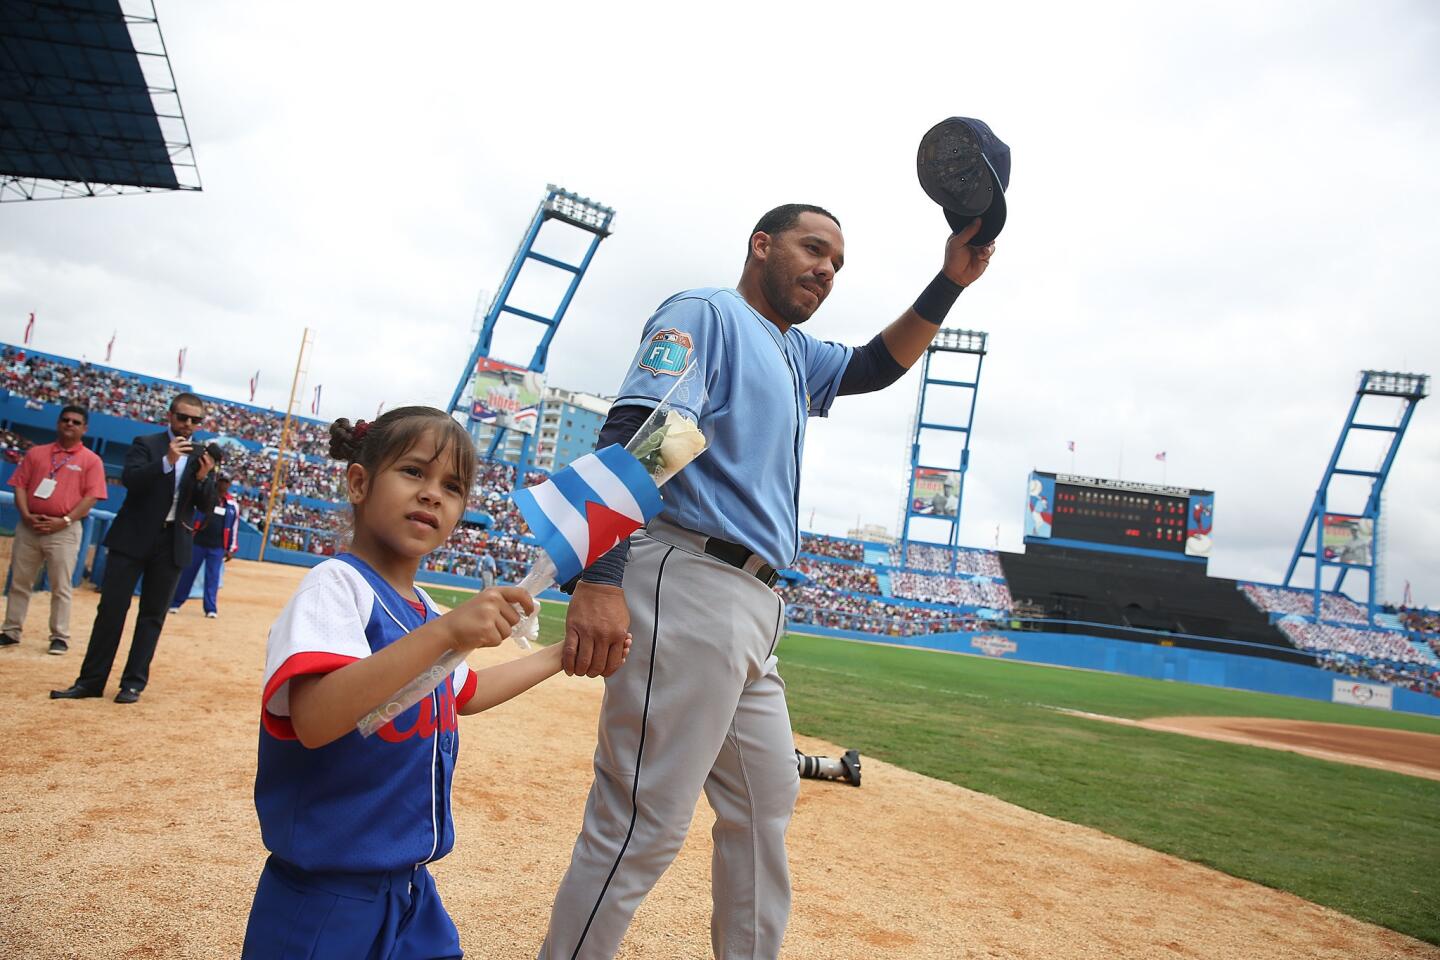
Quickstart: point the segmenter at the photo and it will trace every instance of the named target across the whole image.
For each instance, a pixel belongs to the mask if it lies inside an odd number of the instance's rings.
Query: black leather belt
[[[768,587],[773,587],[779,576],[778,571],[744,546],[716,537],[710,537],[705,542],[704,553],[734,567],[749,572]]]

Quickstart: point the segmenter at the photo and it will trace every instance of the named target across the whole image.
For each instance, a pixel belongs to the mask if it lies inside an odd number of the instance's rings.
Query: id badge
[[[226,509],[224,505],[218,505],[212,509],[213,514],[223,517],[226,513]]]
[[[57,481],[53,478],[43,478],[35,490],[33,495],[37,498],[44,499],[50,498],[54,493],[57,487]]]

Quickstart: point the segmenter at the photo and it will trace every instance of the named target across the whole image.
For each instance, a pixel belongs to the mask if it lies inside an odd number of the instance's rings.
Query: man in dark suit
[[[116,703],[135,703],[147,684],[149,668],[178,577],[192,559],[193,527],[188,523],[195,513],[209,514],[217,502],[210,454],[194,447],[190,438],[205,417],[203,400],[191,393],[180,393],[170,402],[167,432],[137,437],[127,452],[121,479],[128,492],[104,542],[109,552],[101,590],[101,598],[79,677],[70,688],[50,691],[53,699],[77,699],[101,696],[108,681],[136,585],[143,578],[138,616]]]

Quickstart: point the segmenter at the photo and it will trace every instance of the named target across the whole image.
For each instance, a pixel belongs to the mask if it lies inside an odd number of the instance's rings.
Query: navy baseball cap
[[[943,208],[952,231],[959,233],[976,217],[982,218],[982,226],[969,244],[979,246],[989,245],[1003,229],[1007,210],[1005,197],[1010,175],[1010,150],[982,120],[953,116],[932,127],[921,140],[917,156],[917,172],[922,188],[929,197]]]

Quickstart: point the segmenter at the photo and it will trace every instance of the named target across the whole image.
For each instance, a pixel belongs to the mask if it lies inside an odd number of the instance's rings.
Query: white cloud
[[[1220,4],[1195,9],[1138,4],[889,5],[864,11],[736,3],[703,18],[677,6],[436,4],[379,17],[349,5],[163,4],[159,10],[206,189],[201,193],[6,206],[0,240],[0,310],[14,337],[33,308],[43,349],[96,358],[117,329],[116,361],[152,374],[173,375],[175,350],[190,346],[187,376],[204,392],[243,397],[248,376],[263,369],[260,401],[283,405],[302,326],[318,334],[309,382],[325,384],[326,414],[368,415],[379,401],[444,403],[459,376],[478,290],[496,289],[546,182],[558,182],[617,208],[616,234],[603,243],[551,350],[551,382],[604,392],[616,386],[644,316],[676,289],[735,282],[746,232],[763,209],[792,199],[825,204],[845,223],[848,266],[809,331],[860,344],[908,304],[940,263],[944,222],[913,181],[913,148],[928,125],[954,112],[984,117],[1015,150],[1010,220],[990,275],[962,296],[950,323],[991,332],[976,420],[961,542],[1017,549],[1023,480],[1030,469],[1069,469],[1065,440],[1077,440],[1076,470],[1127,478],[1160,479],[1154,451],[1167,450],[1169,482],[1217,490],[1216,574],[1273,579],[1282,573],[1362,367],[1437,372],[1436,247],[1440,19],[1426,3],[1386,3],[1359,17],[1341,3]],[[802,503],[821,529],[842,530],[857,518],[893,524],[899,508],[915,374],[881,396],[846,399],[811,433]],[[1440,603],[1440,515],[1430,491],[1440,459],[1440,419],[1422,403],[1397,461],[1387,497],[1391,596],[1410,578],[1422,599]]]

